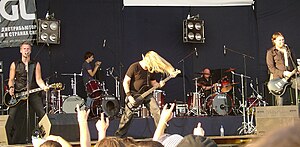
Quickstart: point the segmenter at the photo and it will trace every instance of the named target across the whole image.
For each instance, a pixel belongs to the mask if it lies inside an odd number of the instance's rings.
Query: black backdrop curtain
[[[184,61],[185,67],[186,77],[184,77],[186,85],[186,92],[194,91],[193,78],[200,76],[194,73],[199,72],[205,67],[213,69],[227,69],[230,67],[237,68],[236,73],[245,73],[253,78],[251,79],[259,78],[260,89],[267,76],[267,71],[264,58],[266,49],[271,47],[271,34],[276,31],[280,31],[285,35],[287,43],[295,50],[298,56],[300,51],[296,49],[300,44],[296,41],[299,29],[299,9],[300,2],[296,0],[283,1],[277,0],[265,0],[257,1],[254,7],[250,6],[228,7],[123,7],[122,1],[100,0],[91,0],[85,1],[75,0],[71,1],[57,0],[36,0],[38,14],[38,18],[44,18],[47,10],[55,13],[55,18],[61,20],[61,45],[35,45],[32,55],[33,58],[40,61],[42,65],[43,77],[47,77],[51,75],[56,71],[59,76],[50,78],[50,82],[56,81],[60,81],[66,84],[66,88],[62,93],[66,95],[73,94],[70,86],[71,76],[60,76],[61,73],[80,73],[81,65],[83,61],[83,56],[86,51],[91,51],[95,53],[95,59],[103,61],[102,70],[111,67],[115,67],[115,74],[123,77],[129,65],[133,62],[141,59],[141,55],[149,50],[154,50],[160,54],[169,61],[177,68],[182,70],[183,63],[177,63],[183,58],[194,50],[195,46],[198,50],[199,56],[192,55]],[[193,15],[199,14],[201,19],[205,20],[205,35],[206,39],[204,44],[188,44],[182,42],[182,22],[187,16],[189,12]],[[183,100],[183,77],[178,77],[168,82],[164,88],[168,98],[164,101],[170,102],[176,99]],[[9,66],[11,62],[20,56],[18,48],[2,48],[0,51],[0,59],[4,61],[4,77],[8,79]],[[242,55],[229,51],[224,56],[223,51],[223,45],[234,50],[254,57],[254,60],[246,57],[245,60]],[[106,77],[106,83],[110,94],[114,94],[114,80],[110,77]],[[80,97],[85,97],[84,88],[80,77],[78,77],[78,93]],[[106,42],[104,47],[103,45],[104,39]],[[246,69],[243,62],[245,61]],[[250,90],[247,95],[251,94]]]

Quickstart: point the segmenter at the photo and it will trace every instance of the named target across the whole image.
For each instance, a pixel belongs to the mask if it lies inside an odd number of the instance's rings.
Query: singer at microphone
[[[285,39],[282,33],[278,32],[275,32],[271,37],[271,39],[273,46],[267,50],[266,57],[266,61],[265,59],[268,69],[270,73],[270,80],[273,81],[278,78],[282,79],[283,78],[291,78],[292,88],[297,89],[299,89],[300,82],[297,82],[300,80],[293,80],[293,75],[292,70],[297,67],[293,67],[293,63],[290,61],[294,61],[293,56],[290,55],[291,50],[288,49],[288,45],[286,44],[285,43]],[[275,97],[275,102],[277,106],[282,106],[283,104],[283,99],[288,99],[293,96],[290,95],[290,93],[285,92],[282,96],[273,94]],[[271,84],[271,86],[276,86],[273,84]],[[273,82],[268,82],[271,83]]]
[[[103,62],[97,61],[96,60],[94,67],[92,67],[91,63],[93,62],[94,58],[94,53],[93,53],[89,51],[85,53],[84,58],[85,60],[82,65],[82,73],[83,83],[86,88],[88,96],[91,98],[96,98],[89,89],[93,90],[88,86],[91,85],[98,84],[98,82],[97,80],[101,80],[99,79],[96,80],[95,78],[94,77],[99,74],[96,74],[102,63]]]
[[[7,130],[9,132],[14,131],[13,135],[15,139],[10,140],[10,144],[22,143],[26,140],[26,136],[34,130],[29,128],[25,131],[18,129],[12,129],[15,128],[22,128],[22,127],[26,128],[26,126],[31,126],[29,121],[31,117],[29,110],[38,115],[37,117],[41,118],[45,115],[45,111],[43,105],[42,98],[38,92],[41,90],[35,91],[33,89],[49,90],[49,88],[45,83],[42,77],[41,68],[41,64],[37,61],[31,60],[30,56],[31,50],[32,52],[32,47],[30,42],[23,42],[20,46],[21,59],[14,60],[10,65],[8,86],[9,86],[9,93],[7,96],[17,96],[13,99],[16,101],[8,101],[11,103],[7,103],[9,108],[9,116],[7,122],[11,126],[15,127],[8,127]],[[26,90],[21,92],[19,91],[15,91],[15,88],[19,90],[23,89]],[[19,98],[26,97],[24,101]],[[31,89],[33,92],[30,92]],[[31,101],[28,103],[26,102]],[[13,98],[9,97],[7,98]]]

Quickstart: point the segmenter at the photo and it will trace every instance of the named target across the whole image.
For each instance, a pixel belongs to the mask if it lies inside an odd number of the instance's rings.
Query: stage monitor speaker
[[[9,116],[7,115],[0,115],[0,146],[3,145],[7,145],[8,143],[7,135],[6,130],[6,126],[7,120]]]
[[[259,135],[263,135],[277,128],[280,128],[285,127],[290,125],[294,125],[295,123],[299,121],[299,110],[298,106],[294,105],[289,105],[291,106],[272,106],[260,107],[256,107],[256,114],[255,116],[256,120],[256,124],[257,134]]]
[[[50,135],[58,135],[64,138],[65,140],[70,141],[78,141],[80,140],[79,131],[79,127],[77,119],[77,114],[46,114],[41,120],[39,123],[39,128],[43,129],[45,132],[45,136],[43,137],[46,137]]]

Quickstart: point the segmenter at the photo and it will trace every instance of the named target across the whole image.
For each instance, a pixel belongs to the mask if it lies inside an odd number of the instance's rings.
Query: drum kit
[[[235,85],[239,83],[230,82],[226,75],[223,78],[213,85],[212,94],[205,96],[205,90],[201,88],[203,83],[199,83],[198,80],[201,77],[197,77],[193,79],[195,82],[195,92],[192,92],[187,95],[188,97],[188,111],[187,115],[203,116],[206,115],[227,115],[231,113],[233,111],[235,102],[232,97],[228,94],[233,88],[234,84]],[[204,73],[199,73],[202,74]]]
[[[99,117],[101,112],[103,112],[108,116],[112,117],[118,114],[120,109],[119,103],[118,99],[114,96],[108,94],[108,89],[106,89],[104,80],[103,82],[93,79],[91,80],[86,83],[85,88],[87,95],[86,101],[82,98],[77,95],[76,82],[76,77],[78,76],[82,76],[82,73],[78,74],[76,73],[72,73],[74,74],[60,74],[63,76],[72,76],[71,81],[71,87],[73,91],[73,94],[68,96],[62,95],[61,94],[61,90],[55,90],[49,91],[49,94],[46,94],[46,104],[45,108],[47,113],[53,114],[60,113],[76,113],[76,107],[77,103],[82,109],[82,107],[85,109],[90,109],[89,119],[90,117],[90,119]]]

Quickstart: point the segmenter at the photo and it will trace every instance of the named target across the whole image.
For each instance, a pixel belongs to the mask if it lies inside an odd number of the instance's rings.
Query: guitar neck
[[[297,72],[297,69],[295,69],[291,72],[293,73],[289,76],[285,77],[285,80],[287,80]]]
[[[160,85],[159,84],[155,86],[154,86],[142,94],[141,93],[141,97],[143,97],[143,98],[147,96],[152,93],[155,89],[159,88]],[[162,81],[165,83],[173,77],[169,76]]]
[[[29,90],[28,94],[29,92],[29,94],[37,92],[43,90],[42,88],[38,88],[30,90]],[[16,97],[25,96],[27,93],[27,91],[22,91],[24,92],[16,93],[15,95]]]

